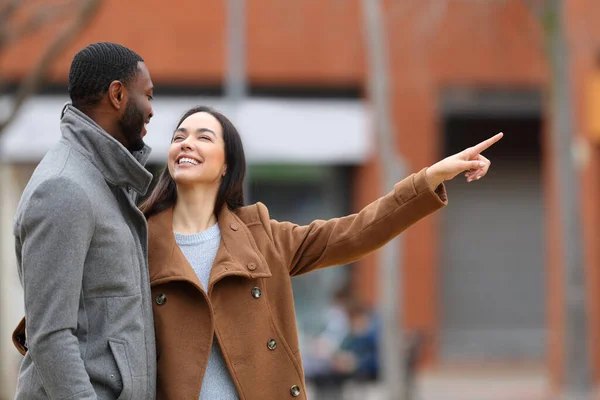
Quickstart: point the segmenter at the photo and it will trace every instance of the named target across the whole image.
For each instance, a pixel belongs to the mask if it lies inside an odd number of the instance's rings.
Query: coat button
[[[251,291],[253,297],[256,299],[260,298],[262,294],[261,289],[257,287],[253,287]]]
[[[237,231],[239,228],[237,224],[233,223],[231,225],[230,223],[230,227],[233,231]]]
[[[271,339],[267,342],[267,346],[269,350],[275,350],[277,346],[277,342],[273,339]]]
[[[255,263],[253,262],[251,262],[247,264],[247,266],[248,270],[252,271],[256,270],[257,267]]]
[[[294,397],[298,397],[300,394],[300,389],[298,385],[293,385],[290,390],[292,396]]]
[[[156,304],[160,305],[164,305],[165,304],[167,300],[167,296],[163,293],[162,293],[156,296]]]

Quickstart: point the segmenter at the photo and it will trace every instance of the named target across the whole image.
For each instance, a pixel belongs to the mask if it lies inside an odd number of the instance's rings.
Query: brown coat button
[[[293,385],[290,390],[292,396],[294,397],[298,397],[300,394],[300,389],[298,385]]]
[[[159,305],[163,305],[165,304],[167,300],[167,296],[163,293],[162,293],[156,296],[156,304]]]
[[[262,293],[261,289],[257,287],[253,287],[251,291],[252,295],[255,299],[257,299],[261,297]]]
[[[273,339],[271,339],[267,342],[267,346],[269,350],[275,350],[277,346],[277,342]]]
[[[256,270],[257,267],[255,263],[253,262],[251,262],[247,264],[247,266],[248,270],[252,271]]]
[[[230,223],[230,227],[233,231],[237,231],[239,228],[237,224],[233,223],[231,225]]]

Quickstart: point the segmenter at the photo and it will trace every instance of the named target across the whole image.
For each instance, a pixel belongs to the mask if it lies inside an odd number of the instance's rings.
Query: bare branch
[[[46,50],[35,66],[28,75],[23,83],[20,87],[17,92],[10,111],[8,115],[4,120],[0,122],[0,132],[14,120],[20,108],[24,103],[28,97],[37,91],[45,79],[51,64],[57,59],[72,40],[85,28],[95,15],[102,0],[86,0],[81,6],[78,14],[73,19],[72,24],[68,25],[59,33],[51,44]]]
[[[76,0],[60,5],[46,6],[35,11],[36,12],[25,21],[19,25],[13,28],[8,28],[6,23],[2,26],[6,26],[5,31],[0,30],[0,49],[8,46],[19,39],[23,36],[33,34],[54,20],[67,15],[71,13],[74,6],[79,2]]]
[[[6,36],[9,31],[8,25],[8,21],[13,14],[22,4],[21,0],[6,0],[0,4],[0,42],[2,41],[2,37]],[[0,44],[0,48],[2,47]]]
[[[527,34],[534,42],[534,50],[538,51],[542,55],[546,56],[546,46],[544,38],[544,33],[545,25],[544,18],[545,20],[546,7],[544,7],[543,1],[533,0],[523,0],[523,3],[528,10],[534,24],[527,24],[524,29]]]
[[[526,7],[530,10],[531,14],[538,18],[540,21],[543,17],[547,7],[547,1],[545,0],[522,0]]]
[[[5,5],[4,2],[0,5],[0,21],[4,21],[8,19],[22,4],[22,0],[7,0]]]

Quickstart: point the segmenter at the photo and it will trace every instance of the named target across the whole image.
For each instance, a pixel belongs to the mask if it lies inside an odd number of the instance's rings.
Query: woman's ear
[[[227,165],[224,165],[223,168],[222,172],[221,174],[223,178],[226,174],[227,170]]]

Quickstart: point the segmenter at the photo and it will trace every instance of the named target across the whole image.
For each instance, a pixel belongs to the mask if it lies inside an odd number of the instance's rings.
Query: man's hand
[[[462,172],[466,170],[465,176],[468,182],[477,180],[486,175],[491,163],[488,159],[480,154],[482,152],[497,142],[503,137],[503,133],[500,133],[472,147],[466,149],[461,152],[448,157],[438,162],[427,169],[426,173],[429,184],[433,191],[442,183],[447,180],[450,180]]]

